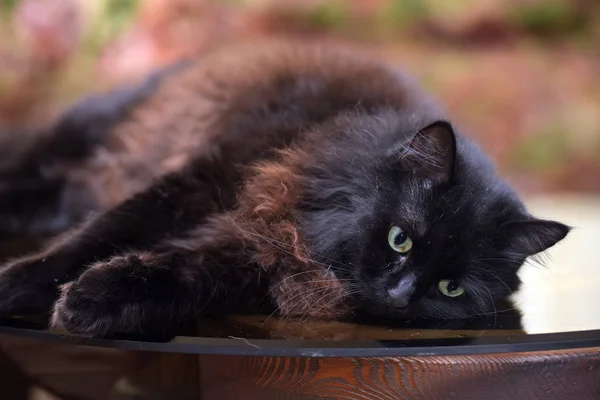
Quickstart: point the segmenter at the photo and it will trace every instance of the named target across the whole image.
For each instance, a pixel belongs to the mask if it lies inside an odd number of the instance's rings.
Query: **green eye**
[[[391,248],[395,251],[401,253],[406,253],[410,251],[412,247],[412,240],[409,235],[398,226],[393,226],[390,230],[388,234],[388,242]]]
[[[439,281],[438,286],[439,291],[444,295],[450,297],[457,297],[462,295],[466,290],[455,281],[451,280],[444,279]]]

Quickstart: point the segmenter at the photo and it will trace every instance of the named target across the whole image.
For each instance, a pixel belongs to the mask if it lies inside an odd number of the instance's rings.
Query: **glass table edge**
[[[162,352],[203,355],[228,355],[282,357],[373,357],[475,355],[522,352],[551,351],[568,350],[600,347],[600,330],[579,331],[507,336],[430,339],[388,340],[324,340],[272,339],[249,339],[241,337],[216,338],[208,337],[175,336],[166,341],[154,341],[92,337],[52,331],[0,325],[0,334],[79,345],[138,351]]]

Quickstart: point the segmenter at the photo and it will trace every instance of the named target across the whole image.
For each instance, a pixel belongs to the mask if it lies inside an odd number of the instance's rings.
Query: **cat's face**
[[[359,305],[370,313],[388,316],[417,316],[433,318],[464,318],[491,314],[507,306],[507,299],[519,286],[518,270],[526,258],[550,247],[567,235],[569,228],[557,222],[540,220],[529,215],[514,192],[496,176],[487,158],[469,143],[459,139],[458,147],[451,126],[440,121],[424,128],[407,143],[400,146],[401,151],[381,163],[370,157],[371,167],[361,180],[346,180],[348,186],[334,191],[335,184],[328,189],[337,196],[330,197],[330,209],[325,213],[325,198],[319,199],[321,206],[313,210],[306,229],[315,228],[317,233],[308,234],[317,255],[322,255],[321,262],[331,263],[337,276],[347,281]],[[321,182],[321,196],[326,196],[326,184]],[[353,182],[362,188],[352,187]]]
[[[361,285],[361,297],[368,311],[388,315],[402,314],[441,318],[459,318],[488,315],[507,307],[506,301],[519,286],[518,270],[528,256],[543,250],[565,235],[566,228],[551,222],[535,222],[505,197],[504,193],[492,191],[484,195],[496,198],[490,202],[481,200],[482,193],[475,197],[463,188],[418,188],[418,181],[404,183],[391,189],[377,201],[376,211],[364,221],[357,243],[357,250],[346,259],[355,267],[350,270],[353,280]]]

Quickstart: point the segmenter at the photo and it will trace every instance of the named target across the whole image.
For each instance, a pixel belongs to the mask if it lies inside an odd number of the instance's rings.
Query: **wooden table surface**
[[[410,343],[432,340],[463,339],[460,343],[484,339],[516,342],[528,337],[513,318],[495,320],[497,329],[484,329],[489,322],[464,326],[455,323],[449,327],[440,326],[436,329],[413,326],[401,327],[336,322],[279,320],[262,316],[232,316],[204,324],[204,334],[219,334],[233,341],[249,341],[244,335],[254,339],[287,341],[318,340],[340,351],[340,356],[322,357],[315,353],[310,357],[292,356],[199,354],[170,352],[138,351],[78,345],[69,340],[60,341],[65,335],[56,334],[57,341],[19,337],[13,333],[0,335],[0,344],[6,357],[18,367],[22,375],[36,378],[60,399],[249,399],[458,399],[600,399],[600,346],[578,347],[540,351],[528,351],[526,345],[518,351],[483,352],[468,354],[434,354],[440,350],[433,345],[428,353],[399,356],[343,356],[344,347],[336,348],[337,344],[379,339],[383,343],[402,343],[410,348]],[[0,389],[21,383],[13,371],[5,371],[0,376]],[[1,397],[16,400],[34,398],[26,397]]]

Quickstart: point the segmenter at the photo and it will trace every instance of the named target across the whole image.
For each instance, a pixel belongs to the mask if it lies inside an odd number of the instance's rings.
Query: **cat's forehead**
[[[435,215],[436,208],[432,191],[431,186],[418,180],[407,180],[401,185],[401,189],[395,194],[396,198],[394,202],[392,213],[394,222],[401,223],[405,228],[410,230],[413,235],[418,236],[424,236],[427,232]]]
[[[394,221],[400,223],[416,237],[430,236],[433,229],[435,236],[447,236],[460,232],[463,237],[470,236],[469,233],[477,234],[483,230],[496,226],[517,212],[520,207],[520,203],[516,203],[510,196],[506,196],[503,191],[489,189],[477,190],[472,187],[461,187],[445,192],[440,192],[431,187],[416,180],[409,180],[403,182],[396,195],[397,199],[393,207],[392,213]]]

